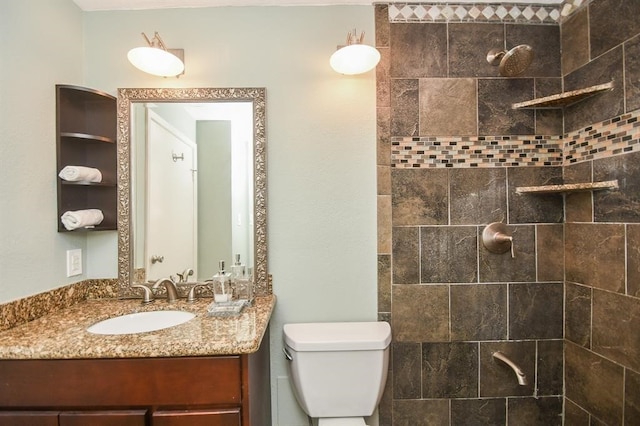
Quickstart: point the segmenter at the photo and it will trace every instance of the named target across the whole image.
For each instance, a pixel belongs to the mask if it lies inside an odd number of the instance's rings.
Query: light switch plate
[[[66,255],[67,277],[77,276],[82,274],[82,249],[74,249],[72,250],[67,250]]]

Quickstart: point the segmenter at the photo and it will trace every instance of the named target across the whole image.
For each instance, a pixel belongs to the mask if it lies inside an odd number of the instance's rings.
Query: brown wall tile
[[[625,395],[624,418],[624,426],[631,426],[637,423],[640,418],[640,374],[626,369],[625,374]]]
[[[562,281],[564,278],[564,226],[560,224],[552,224],[548,225],[536,225],[536,244],[538,281]]]
[[[593,311],[592,350],[626,367],[640,372],[640,299],[594,289],[593,298]]]
[[[420,237],[421,247],[421,283],[443,283],[460,282],[464,283],[477,282],[477,234],[476,227],[467,226],[450,227],[421,227]]]
[[[506,170],[497,168],[475,169],[461,169],[449,169],[449,177],[451,204],[450,212],[451,224],[455,225],[486,224],[494,222],[506,222],[507,211],[506,194]]]
[[[391,165],[391,145],[390,122],[390,118],[391,110],[389,106],[383,106],[385,107],[377,106],[376,135],[377,143],[376,160],[376,164],[381,165]]]
[[[532,168],[509,168],[507,172],[508,184],[509,222],[513,224],[516,223],[562,223],[564,215],[563,212],[563,201],[562,196],[555,194],[516,194],[516,187],[543,185],[562,184],[562,167],[554,167]]]
[[[624,293],[625,289],[625,268],[624,225],[606,224],[584,224],[566,223],[565,228],[565,254],[566,280],[612,291]]]
[[[408,78],[447,77],[447,35],[446,24],[440,23],[426,23],[417,25],[410,23],[393,23],[390,29],[391,63],[390,72],[391,78]]]
[[[535,245],[535,230],[534,226],[521,225],[510,225],[508,228],[513,238],[514,251],[515,257],[512,258],[510,252],[499,254],[489,252],[480,242],[479,253],[479,282],[508,282],[512,281],[523,282],[530,282],[535,281],[536,272]],[[484,227],[480,227],[478,237],[481,242]]]
[[[390,130],[391,136],[417,136],[419,129],[419,87],[417,79],[391,79],[390,86],[390,105],[391,109],[390,126]]]
[[[591,1],[588,6],[589,12],[591,57],[594,58],[625,41],[631,35],[640,33],[640,22],[637,18],[640,14],[640,2],[635,1],[603,0]]]
[[[393,169],[391,174],[393,219],[394,226],[413,225],[444,225],[448,223],[448,171],[443,169]]]
[[[640,108],[640,35],[633,38],[624,45],[625,77],[626,103],[626,113]]]
[[[420,125],[419,136],[440,135],[475,135],[477,131],[477,105],[475,100],[477,91],[475,79],[445,78],[424,78],[419,80],[419,97]]]
[[[393,404],[393,426],[440,426],[448,423],[449,415],[449,404],[447,400],[396,400]]]
[[[480,397],[509,396],[533,396],[535,385],[536,345],[534,341],[524,341],[520,342],[480,342]],[[515,373],[508,365],[492,356],[496,351],[501,351],[523,371],[527,378],[527,385],[519,385]]]
[[[390,254],[392,250],[392,233],[391,210],[392,212],[391,203],[391,195],[377,195],[377,245],[378,253]]]
[[[569,106],[565,108],[565,133],[620,115],[624,112],[624,88],[622,84],[615,84],[612,91],[602,93]],[[624,82],[622,48],[618,47],[593,60],[565,77],[565,91],[575,90],[611,81]]]
[[[423,343],[422,348],[422,398],[471,398],[478,397],[478,343],[469,343],[453,342],[451,343]]]
[[[378,283],[377,290],[378,298],[377,296],[378,312],[391,312],[391,255],[378,254],[377,271]]]
[[[452,285],[450,289],[451,305],[451,339],[457,341],[484,340],[507,340],[507,284],[476,284],[474,285]]]
[[[421,345],[418,343],[402,343],[397,341],[392,345],[393,373],[393,395],[395,399],[415,399],[421,397]]]
[[[499,75],[497,67],[490,64],[486,59],[487,53],[492,49],[504,50],[504,24],[475,23],[449,23],[449,77],[491,77]]]
[[[451,401],[451,425],[462,426],[493,425],[502,425],[506,424],[506,399],[502,398],[493,398],[489,399],[460,399]]]
[[[564,401],[564,424],[568,426],[573,425],[589,425],[589,413],[585,411],[571,401],[565,398]]]
[[[594,193],[594,217],[597,222],[640,222],[640,152],[629,153],[629,154],[601,159],[593,162],[594,181],[618,180],[619,190],[599,191]]]
[[[627,294],[636,297],[640,297],[640,225],[634,224],[628,224],[626,228],[627,242]]]
[[[534,134],[534,110],[513,110],[511,106],[515,102],[520,102],[534,99],[534,79],[508,78],[501,78],[497,79],[478,79],[478,135],[527,135]]]
[[[544,25],[505,25],[506,39],[506,46],[509,49],[522,44],[530,45],[534,52],[534,58],[531,64],[525,72],[517,77],[556,77],[560,76],[560,30],[558,26]]]
[[[584,8],[572,14],[567,20],[562,23],[561,39],[562,55],[562,74],[565,75],[573,71],[586,64],[590,60],[589,45],[589,26],[588,8]]]
[[[585,349],[570,343],[565,343],[565,396],[608,424],[620,424],[622,420],[623,398],[623,368]]]
[[[565,338],[583,347],[590,348],[591,344],[591,288],[577,285],[567,282],[565,285]]]
[[[543,397],[541,398],[512,398],[508,399],[508,424],[522,426],[559,426],[563,425],[562,416],[563,407],[562,402],[562,397]]]
[[[393,239],[392,258],[393,262],[392,269],[392,284],[417,284],[420,282],[419,245],[419,227],[393,227]]]
[[[394,285],[392,291],[392,329],[395,342],[440,342],[449,340],[449,298],[447,286],[427,285]]]
[[[564,370],[563,355],[563,340],[541,340],[537,342],[538,347],[537,374],[537,383],[538,395],[556,395],[563,396],[563,385],[564,381],[563,374]]]
[[[563,283],[520,283],[518,284],[509,284],[509,339],[513,340],[526,339],[555,339],[563,337]]]

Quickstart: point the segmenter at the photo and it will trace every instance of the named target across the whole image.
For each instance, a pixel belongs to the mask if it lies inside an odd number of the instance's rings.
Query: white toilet
[[[340,323],[309,323],[287,324],[283,326],[285,347],[283,349],[288,360],[290,380],[296,397],[302,409],[312,418],[314,426],[366,426],[364,417],[372,415],[381,398],[386,382],[389,358],[389,345],[391,341],[391,332],[389,324],[385,322],[342,322]]]

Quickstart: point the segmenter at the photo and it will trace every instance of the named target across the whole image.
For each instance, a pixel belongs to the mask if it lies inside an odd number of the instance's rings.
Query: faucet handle
[[[196,288],[200,287],[204,287],[208,286],[208,283],[204,282],[206,283],[199,283],[192,286],[188,293],[187,300],[187,302],[191,302],[190,303],[195,301],[195,292]]]
[[[143,299],[142,304],[146,304],[150,303],[154,301],[152,292],[150,288],[144,285],[140,284],[136,285],[133,285],[130,287],[135,288],[140,288],[144,290],[143,295]]]

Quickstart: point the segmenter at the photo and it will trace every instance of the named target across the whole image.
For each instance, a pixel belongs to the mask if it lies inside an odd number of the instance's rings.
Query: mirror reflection
[[[267,294],[268,286],[266,268],[266,193],[264,111],[264,89],[119,89],[118,94],[118,157],[120,202],[119,207],[119,282],[122,296],[133,296],[129,286],[169,277],[181,282],[202,282],[211,278],[219,269],[219,261],[223,260],[228,272],[237,261],[254,274],[256,295]]]
[[[183,282],[205,281],[218,272],[218,260],[225,261],[227,271],[236,261],[252,271],[253,264],[253,164],[252,105],[248,102],[212,102],[206,103],[138,103],[132,107],[131,150],[135,173],[131,176],[133,189],[132,208],[135,248],[133,259],[137,280],[148,282],[171,276]]]

